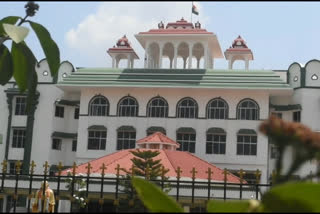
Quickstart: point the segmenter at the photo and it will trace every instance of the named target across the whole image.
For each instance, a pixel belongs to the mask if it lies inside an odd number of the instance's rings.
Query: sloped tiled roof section
[[[155,133],[137,141],[137,144],[144,143],[165,143],[172,144],[177,146],[181,146],[179,144],[165,135],[160,132],[155,132]]]
[[[158,151],[161,153],[153,159],[158,160],[160,159],[162,164],[165,168],[169,170],[166,176],[172,177],[176,177],[177,175],[176,171],[179,166],[182,172],[180,177],[192,178],[192,174],[191,172],[194,166],[197,172],[195,178],[197,179],[208,179],[208,175],[206,172],[210,168],[213,173],[212,178],[213,181],[224,182],[224,177],[223,170],[187,152],[177,151],[164,150],[152,149],[139,149],[141,151],[145,151],[149,150],[154,151]],[[122,168],[126,168],[129,172],[132,165],[131,159],[135,156],[129,151],[134,151],[138,149],[127,149],[129,150],[122,150],[102,157],[83,164],[79,165],[76,170],[76,174],[80,173],[85,174],[87,173],[87,167],[89,162],[92,168],[90,173],[101,173],[101,167],[103,162],[107,168],[105,171],[106,174],[116,174],[116,168],[118,164]],[[227,182],[234,183],[240,183],[240,179],[231,173],[227,175]],[[72,171],[72,169],[66,169],[62,171],[62,175],[66,175],[68,170]],[[126,174],[121,169],[119,174]]]
[[[79,86],[88,87],[137,87],[148,88],[152,87],[165,88],[210,88],[261,89],[288,89],[291,87],[272,70],[227,70],[193,69],[121,69],[99,68],[81,68],[72,73],[56,84],[59,88]]]

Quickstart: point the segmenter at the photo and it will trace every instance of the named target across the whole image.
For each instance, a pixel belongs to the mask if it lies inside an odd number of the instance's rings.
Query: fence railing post
[[[73,206],[74,196],[73,198],[74,192],[74,186],[75,180],[76,170],[77,166],[75,162],[74,161],[72,168],[72,178],[71,187],[71,191],[70,206],[70,212],[74,211],[73,210]]]
[[[29,179],[30,177],[29,184],[29,190],[28,199],[27,212],[30,213],[30,207],[32,196],[32,185],[33,179],[34,169],[36,165],[33,160],[30,165],[30,175]]]
[[[45,200],[45,194],[47,179],[48,167],[49,169],[48,161],[45,161],[45,164],[43,165],[44,169],[44,177],[42,191],[41,204],[42,206],[41,205],[41,210],[42,214],[44,212]]]
[[[176,175],[177,180],[177,184],[176,189],[177,189],[176,198],[177,203],[179,200],[179,192],[180,182],[181,174],[182,172],[180,167],[177,167],[176,174],[177,172],[177,177]]]
[[[242,200],[242,194],[243,180],[243,176],[245,175],[245,171],[244,173],[243,169],[240,169],[239,173],[240,181],[240,200]]]
[[[16,170],[16,180],[15,184],[14,197],[13,196],[14,200],[14,207],[13,212],[16,213],[16,209],[18,197],[18,188],[19,176],[22,163],[21,163],[19,159],[18,162],[17,160],[15,164]]]
[[[211,177],[213,173],[210,167],[208,167],[208,171],[205,172],[208,174],[208,193],[207,200],[209,201],[210,200],[211,188],[211,181],[212,177]]]
[[[113,203],[116,208],[117,209],[115,210],[116,212],[119,205],[119,201],[118,197],[119,191],[119,183],[120,173],[120,169],[121,169],[119,164],[118,163],[116,169],[115,167],[116,171],[116,182],[115,195],[115,199]]]
[[[3,192],[4,188],[4,181],[6,176],[7,168],[7,164],[8,164],[7,160],[3,160],[2,164],[1,162],[2,168],[2,175],[1,188],[1,192]]]
[[[60,187],[61,177],[61,173],[63,166],[61,162],[60,161],[57,167],[58,171],[58,175],[57,188],[56,203],[56,207],[55,212],[58,212],[60,199]]]
[[[195,176],[197,172],[193,166],[192,172],[191,170],[190,172],[192,175],[192,201],[191,199],[192,203],[192,207],[194,207],[194,195],[195,181]]]
[[[258,200],[259,185],[260,181],[261,171],[260,173],[259,169],[257,169],[255,174],[256,178],[256,200]]]
[[[100,194],[100,198],[99,202],[100,206],[100,212],[103,212],[103,206],[104,202],[103,195],[103,191],[104,181],[105,171],[107,168],[104,163],[103,163],[101,167],[100,166],[101,172],[101,183]]]
[[[88,199],[89,192],[89,188],[90,176],[92,167],[91,166],[90,161],[86,167],[87,171],[86,187],[86,197],[85,201],[86,205],[86,212],[89,212],[89,197]]]
[[[229,173],[225,167],[223,171],[224,177],[224,200],[226,200],[226,190],[227,180],[227,176]]]

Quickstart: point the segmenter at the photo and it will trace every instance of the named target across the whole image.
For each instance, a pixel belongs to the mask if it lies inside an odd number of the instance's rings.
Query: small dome
[[[119,39],[116,45],[119,47],[131,47],[129,42],[125,34],[121,39]]]

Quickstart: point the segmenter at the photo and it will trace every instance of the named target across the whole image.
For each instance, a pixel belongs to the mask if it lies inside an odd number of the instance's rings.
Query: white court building
[[[117,151],[136,147],[136,141],[156,131],[160,131],[178,142],[182,151],[187,151],[221,168],[226,168],[232,171],[245,170],[249,174],[261,169],[261,183],[267,183],[274,166],[276,150],[258,129],[260,123],[274,113],[289,121],[299,121],[316,131],[320,131],[320,78],[320,61],[312,60],[304,65],[293,63],[285,70],[250,70],[248,61],[253,60],[253,53],[240,36],[232,42],[232,46],[223,53],[220,46],[217,35],[202,28],[199,22],[193,24],[182,19],[176,22],[165,24],[159,23],[158,28],[136,34],[136,38],[145,50],[145,55],[140,57],[144,62],[144,68],[134,68],[134,60],[140,59],[125,36],[119,40],[115,46],[107,51],[112,59],[112,68],[79,68],[67,61],[62,62],[57,79],[51,78],[47,60],[41,60],[36,67],[39,83],[37,89],[38,95],[33,104],[34,114],[26,115],[26,94],[20,94],[13,79],[6,86],[0,86],[0,159],[9,161],[8,172],[15,173],[14,162],[18,160],[24,161],[25,171],[28,167],[28,162],[33,160],[37,163],[36,172],[43,173],[43,162],[48,161],[52,172],[56,170],[55,166],[61,161],[64,166],[71,166],[74,162],[80,164]],[[317,164],[310,162],[300,169],[297,175],[306,175],[316,170]],[[229,63],[228,69],[214,69],[214,63],[216,58],[225,58]],[[235,60],[244,60],[245,68],[241,70],[232,69]],[[127,68],[119,68],[120,60],[127,60]],[[289,153],[286,160],[290,161],[291,157]],[[28,132],[32,133],[26,138]]]

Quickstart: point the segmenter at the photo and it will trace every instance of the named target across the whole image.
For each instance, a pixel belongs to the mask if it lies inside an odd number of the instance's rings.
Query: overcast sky
[[[250,64],[250,69],[287,69],[291,63],[296,62],[303,64],[312,59],[320,59],[320,29],[319,25],[320,15],[320,2],[196,2],[200,12],[199,16],[192,15],[193,22],[199,21],[207,30],[216,34],[223,52],[229,47],[234,39],[240,34],[254,54],[254,60]],[[40,8],[36,15],[29,19],[43,25],[48,29],[52,37],[57,43],[60,49],[61,61],[68,60],[76,67],[111,67],[111,58],[107,55],[106,50],[114,45],[119,38],[126,34],[133,47],[141,59],[135,63],[137,67],[143,67],[143,61],[144,51],[133,35],[156,27],[161,20],[165,23],[177,21],[183,17],[190,22],[192,2],[180,2],[37,2]],[[25,2],[0,2],[0,18],[7,16],[25,16]],[[32,32],[25,41],[32,48],[38,60],[45,58],[36,37]],[[223,59],[215,60],[215,68],[227,69],[227,61]],[[236,66],[244,66],[239,62]]]

